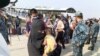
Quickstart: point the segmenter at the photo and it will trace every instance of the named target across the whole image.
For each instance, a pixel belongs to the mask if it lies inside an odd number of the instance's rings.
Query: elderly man
[[[88,35],[88,28],[83,20],[83,14],[81,12],[77,12],[75,15],[75,19],[77,23],[77,25],[74,30],[72,38],[72,42],[73,50],[73,55],[76,56],[83,56],[82,53],[82,51],[83,47]]]

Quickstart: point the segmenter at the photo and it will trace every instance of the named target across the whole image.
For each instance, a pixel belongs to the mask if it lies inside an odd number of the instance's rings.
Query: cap
[[[10,0],[0,0],[0,8],[2,8],[6,6],[10,3]]]
[[[75,18],[77,16],[83,17],[83,14],[80,12],[76,12],[75,14]]]

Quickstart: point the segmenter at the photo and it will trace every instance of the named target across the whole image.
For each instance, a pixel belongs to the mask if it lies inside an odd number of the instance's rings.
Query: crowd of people
[[[47,14],[49,15],[43,16],[42,14],[38,13],[39,12],[35,9],[31,9],[29,12],[29,13],[26,23],[26,34],[28,38],[29,36],[28,41],[28,50],[29,56],[61,56],[62,49],[66,49],[66,45],[64,45],[70,43],[72,45],[73,49],[73,56],[83,56],[82,51],[83,53],[83,48],[85,44],[90,44],[90,47],[87,49],[93,51],[95,46],[95,44],[97,41],[97,39],[100,27],[100,18],[99,20],[94,18],[88,19],[89,20],[85,20],[84,21],[83,14],[82,12],[76,12],[74,18],[76,19],[72,19],[71,16],[67,15],[65,18],[62,14],[54,15],[54,16]],[[10,44],[9,38],[8,37],[10,30],[9,31],[10,24],[14,24],[10,22],[11,20],[12,19],[8,19],[7,15],[5,15],[2,9],[1,8],[2,8],[9,4],[10,0],[2,0],[0,1],[5,1],[5,2],[4,6],[1,2],[0,5],[0,56],[10,56],[9,53],[7,46],[7,44]],[[19,18],[17,15],[15,22],[14,20],[15,24],[15,28],[17,29],[20,29],[20,25],[21,23]],[[18,32],[21,30],[16,31]]]
[[[84,18],[83,19],[83,14],[80,12],[76,12],[74,17],[75,17],[74,21],[71,17],[72,16],[67,15],[67,17],[65,17],[61,14],[57,15],[55,15],[55,17],[54,21],[52,21],[52,17],[50,15],[46,16],[41,15],[43,14],[38,13],[36,9],[31,9],[30,12],[28,20],[27,19],[26,24],[27,36],[29,37],[28,44],[28,48],[29,56],[60,56],[61,52],[62,49],[66,49],[66,45],[65,44],[71,43],[73,48],[73,56],[83,56],[82,52],[83,50],[84,44],[91,44],[91,45],[88,49],[92,51],[93,50],[94,50],[95,43],[96,43],[99,31],[100,23],[99,25],[100,18],[99,20],[94,18],[89,19],[87,20],[83,20]]]
[[[66,44],[71,44],[73,48],[73,55],[76,56],[83,56],[82,52],[83,50],[84,45],[86,44],[90,44],[90,47],[87,49],[93,51],[95,46],[95,42],[96,43],[99,31],[100,23],[99,24],[100,20],[99,18],[99,20],[94,18],[89,18],[91,19],[84,20],[83,15],[81,12],[76,12],[74,18],[76,19],[72,19],[72,17],[67,14],[67,16],[66,17],[61,14],[57,14],[53,15],[48,14],[44,16],[42,15],[44,14],[38,13],[39,12],[35,9],[31,9],[29,12],[28,18],[26,20],[26,36],[29,37],[28,42],[28,50],[29,56],[60,56],[62,51],[62,49],[66,49]],[[8,36],[10,32],[10,29],[12,23],[13,25],[11,18],[10,18],[5,14],[4,14],[2,9],[0,9],[0,31],[5,40],[7,44],[10,44],[9,38]],[[21,21],[18,16],[17,16],[15,20],[14,21],[14,28],[15,28],[17,33],[20,34],[20,32],[19,32],[21,28]]]
[[[13,18],[9,15],[5,13],[5,10],[1,9],[0,10],[1,14],[0,12],[0,26],[3,26],[0,28],[1,30],[0,31],[1,31],[4,36],[4,37],[6,40],[7,44],[11,44],[10,43],[8,35],[14,34],[12,35],[17,34],[21,35],[21,19],[17,16],[14,18]]]

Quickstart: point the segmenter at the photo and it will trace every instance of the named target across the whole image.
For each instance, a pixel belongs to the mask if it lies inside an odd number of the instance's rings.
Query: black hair
[[[56,18],[61,19],[61,17],[60,16],[56,16]]]
[[[43,14],[40,14],[39,12],[38,16],[41,20],[43,18]]]
[[[50,33],[51,35],[52,33],[52,28],[46,27],[45,31]]]
[[[36,9],[34,8],[30,10],[29,13],[31,16],[33,13],[37,14],[38,13]]]

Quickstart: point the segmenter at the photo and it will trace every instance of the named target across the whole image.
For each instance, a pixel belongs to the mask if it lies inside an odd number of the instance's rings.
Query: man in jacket
[[[97,20],[91,20],[93,21],[93,25],[91,26],[92,30],[91,29],[92,33],[91,39],[90,43],[91,41],[90,46],[88,49],[90,50],[94,50],[95,44],[96,43],[99,31],[99,25]]]
[[[75,15],[75,19],[77,23],[77,27],[76,25],[74,32],[73,33],[72,39],[73,53],[74,56],[84,56],[82,55],[82,51],[86,38],[87,40],[88,30],[87,26],[86,26],[84,21],[83,20],[83,14],[81,12],[77,12]]]
[[[31,9],[30,11],[32,22],[32,23],[31,27],[32,25],[31,29],[28,42],[28,48],[29,56],[42,56],[40,52],[41,47],[44,37],[45,33],[44,35],[45,25],[43,21],[38,15],[38,13],[36,9]]]

